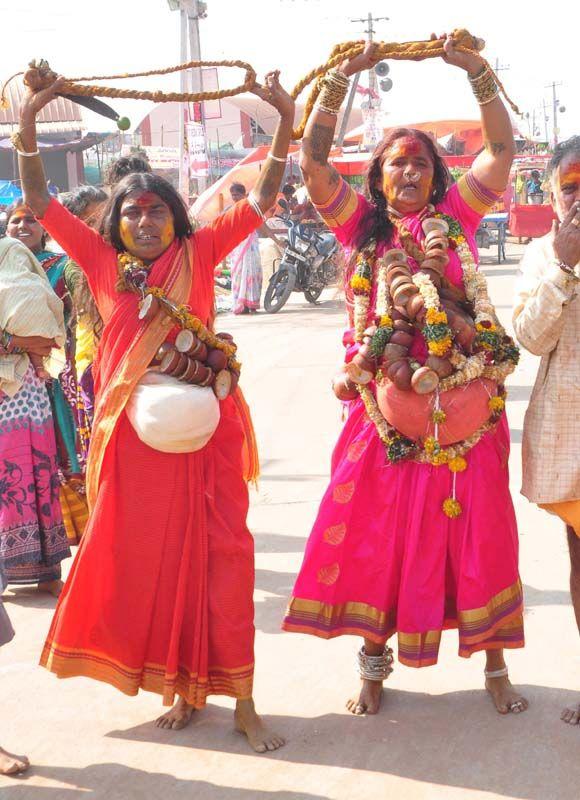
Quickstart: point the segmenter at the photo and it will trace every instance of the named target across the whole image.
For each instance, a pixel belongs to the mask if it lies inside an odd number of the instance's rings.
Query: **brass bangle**
[[[317,107],[323,111],[330,114],[337,115],[344,99],[349,89],[350,81],[346,76],[334,69],[327,73],[321,81],[322,88],[317,101]]]
[[[485,105],[493,101],[497,96],[499,91],[497,85],[494,75],[488,67],[485,67],[483,71],[474,77],[468,76],[469,81],[476,99],[479,105]]]
[[[19,155],[26,157],[36,156],[41,155],[37,147],[37,151],[29,152],[26,151],[19,131],[10,134],[10,140],[14,148]]]

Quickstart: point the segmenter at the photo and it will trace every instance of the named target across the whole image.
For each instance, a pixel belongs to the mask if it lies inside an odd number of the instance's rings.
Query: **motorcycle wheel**
[[[307,301],[313,304],[316,304],[324,288],[323,286],[313,286],[308,288],[304,291],[304,295]]]
[[[295,285],[296,277],[294,273],[290,273],[287,269],[280,269],[272,278],[267,289],[264,300],[264,308],[267,313],[276,313],[284,306],[291,294]]]

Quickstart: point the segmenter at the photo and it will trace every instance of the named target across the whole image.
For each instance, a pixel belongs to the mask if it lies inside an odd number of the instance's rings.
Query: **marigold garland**
[[[453,520],[463,512],[455,496],[455,476],[467,468],[466,454],[490,431],[494,429],[505,407],[504,379],[514,370],[519,358],[519,350],[500,324],[488,294],[485,276],[477,271],[476,263],[460,223],[448,215],[436,212],[433,216],[445,219],[449,227],[448,238],[450,247],[456,251],[462,265],[462,275],[466,296],[472,307],[477,334],[474,346],[480,351],[466,356],[454,342],[455,338],[445,311],[441,308],[439,294],[429,275],[419,272],[412,277],[422,296],[426,311],[422,332],[430,354],[449,358],[456,372],[439,382],[436,406],[430,415],[435,427],[435,436],[426,437],[422,445],[408,439],[387,422],[379,408],[374,392],[367,386],[357,386],[369,418],[373,423],[385,448],[388,461],[394,464],[406,458],[438,467],[446,464],[453,476],[453,496],[446,499],[441,508]],[[379,358],[394,329],[391,317],[386,265],[376,257],[376,242],[372,241],[358,254],[355,269],[350,284],[355,297],[355,339],[362,343],[368,323],[368,315],[374,282],[377,278],[375,312],[379,319],[377,329],[371,340],[372,354]],[[438,426],[446,421],[446,414],[439,406],[438,395],[479,378],[488,378],[499,385],[498,394],[489,399],[490,418],[469,437],[448,447],[442,447],[438,440]],[[399,221],[395,220],[401,243],[408,254],[420,264],[424,256],[423,252],[410,233]],[[416,369],[421,365],[410,359],[411,368]]]
[[[129,291],[141,295],[142,299],[150,295],[161,301],[164,312],[170,316],[184,329],[192,330],[201,341],[212,348],[221,350],[228,358],[228,367],[239,373],[242,365],[234,358],[238,347],[219,337],[205,326],[199,318],[192,314],[187,306],[175,304],[169,299],[165,291],[160,287],[149,287],[146,282],[151,268],[137,257],[125,252],[118,254],[117,258],[119,275],[116,288],[118,292]]]

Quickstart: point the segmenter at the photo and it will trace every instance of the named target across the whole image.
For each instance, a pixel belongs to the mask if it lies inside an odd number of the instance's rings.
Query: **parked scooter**
[[[284,220],[288,228],[288,241],[278,268],[270,279],[264,300],[265,311],[269,313],[277,313],[285,304],[293,291],[303,292],[306,299],[312,304],[316,304],[324,288],[334,282],[338,275],[338,267],[336,261],[338,246],[335,236],[329,232],[319,233],[310,225],[290,220]]]

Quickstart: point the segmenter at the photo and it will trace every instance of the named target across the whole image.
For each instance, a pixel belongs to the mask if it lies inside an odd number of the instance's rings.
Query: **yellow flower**
[[[371,284],[369,280],[362,276],[356,274],[352,276],[350,283],[352,289],[356,291],[357,289],[364,292],[370,292],[371,288]]]
[[[440,446],[437,440],[433,437],[427,437],[424,442],[424,449],[427,454],[431,455],[440,452]]]
[[[450,338],[446,338],[438,341],[429,341],[428,346],[429,352],[433,355],[442,356],[446,355],[452,344],[452,340]]]
[[[490,332],[494,332],[497,330],[497,326],[494,324],[483,325],[482,323],[476,323],[476,329],[478,332],[482,332],[486,331]]]
[[[490,398],[488,402],[488,407],[492,413],[498,413],[503,411],[505,407],[505,401],[501,396],[497,395]]]
[[[393,321],[390,316],[386,315],[382,315],[380,319],[379,326],[382,327],[392,327],[393,325]]]
[[[444,311],[440,311],[435,308],[428,308],[426,315],[426,319],[427,323],[432,324],[436,324],[440,323],[447,324],[448,320],[447,315]]]
[[[447,464],[449,460],[449,457],[446,451],[443,450],[434,454],[431,459],[431,463],[435,466],[441,466]]]
[[[446,412],[441,409],[435,409],[431,415],[433,423],[440,424],[446,422]]]
[[[466,459],[461,456],[456,456],[448,461],[448,466],[451,472],[455,473],[464,471],[467,467],[467,463]]]
[[[446,515],[451,519],[456,518],[463,512],[461,506],[457,500],[453,498],[447,498],[443,504],[443,510]]]

